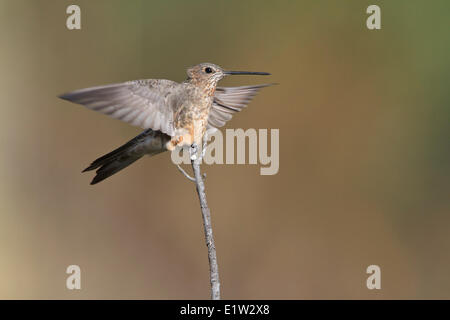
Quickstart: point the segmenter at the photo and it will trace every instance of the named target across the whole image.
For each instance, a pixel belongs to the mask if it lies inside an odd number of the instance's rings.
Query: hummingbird
[[[165,151],[171,151],[178,147],[189,146],[193,144],[201,145],[206,132],[213,132],[230,120],[234,114],[244,109],[260,89],[272,85],[267,84],[233,87],[217,87],[218,82],[226,76],[231,75],[271,75],[267,72],[227,71],[212,63],[202,63],[187,69],[187,79],[180,83],[163,79],[148,79],[128,81],[123,83],[113,84],[82,89],[60,95],[60,98],[73,102],[131,124],[145,129],[142,133],[115,150],[93,161],[83,172],[97,169],[91,185],[98,183],[127,167],[145,155],[153,156]]]

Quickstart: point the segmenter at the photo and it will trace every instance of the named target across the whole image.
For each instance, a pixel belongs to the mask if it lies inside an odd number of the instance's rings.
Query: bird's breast
[[[209,112],[212,104],[212,98],[205,96],[201,96],[185,100],[178,109],[174,112],[174,120],[175,136],[172,140],[172,144],[180,146],[185,145],[190,145],[195,142],[197,145],[201,145],[203,136],[205,132],[208,121]]]

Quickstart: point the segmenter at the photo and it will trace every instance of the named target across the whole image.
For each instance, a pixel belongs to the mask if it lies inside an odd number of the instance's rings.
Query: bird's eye
[[[204,73],[212,73],[213,72],[212,68],[208,67],[206,67],[204,71],[206,72]]]

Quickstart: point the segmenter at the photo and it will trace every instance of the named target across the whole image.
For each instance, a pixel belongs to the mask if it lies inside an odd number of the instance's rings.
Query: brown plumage
[[[90,109],[100,112],[142,128],[146,130],[119,148],[93,162],[85,171],[97,169],[96,175],[90,184],[96,184],[126,167],[146,154],[153,155],[168,150],[172,150],[177,146],[190,145],[194,142],[201,146],[202,139],[207,129],[221,127],[232,118],[233,114],[240,111],[247,105],[260,89],[270,84],[235,87],[216,87],[218,82],[226,75],[239,74],[245,74],[268,75],[268,73],[260,72],[225,71],[219,66],[209,63],[203,63],[187,69],[188,78],[182,83],[160,79],[135,80],[122,83],[77,90],[60,96],[60,98],[83,105]]]

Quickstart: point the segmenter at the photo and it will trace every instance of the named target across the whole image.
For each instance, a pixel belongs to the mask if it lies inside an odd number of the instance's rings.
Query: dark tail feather
[[[129,150],[130,149],[134,147],[144,138],[150,133],[151,133],[151,130],[147,130],[142,133],[126,143],[120,147],[105,155],[99,158],[92,162],[90,166],[83,170],[82,172],[90,171],[95,169],[110,162],[120,156],[126,154]]]
[[[109,160],[104,164],[96,171],[96,175],[93,179],[90,184],[93,185],[98,183],[125,168],[136,161],[142,157],[142,155],[134,157],[130,156],[119,158]]]
[[[91,182],[91,185],[96,184],[125,168],[139,159],[146,154],[156,154],[165,151],[164,144],[165,135],[160,132],[156,132],[148,129],[125,144],[113,151],[97,159],[88,167],[81,172],[84,172],[94,170],[100,168],[96,171],[96,175]],[[161,144],[154,145],[149,147],[149,139],[161,139]]]

